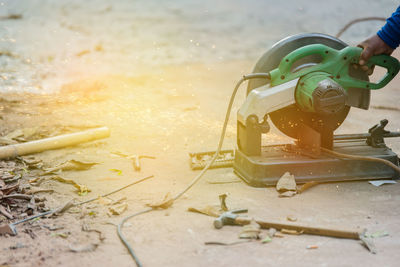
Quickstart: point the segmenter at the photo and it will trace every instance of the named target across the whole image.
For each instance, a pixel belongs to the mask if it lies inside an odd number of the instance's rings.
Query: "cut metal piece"
[[[200,170],[204,168],[209,162],[215,153],[215,151],[208,151],[210,152],[205,152],[189,153],[190,159],[190,166],[192,170]],[[231,167],[233,164],[234,159],[235,155],[235,151],[233,150],[221,150],[217,158],[214,162],[210,167],[211,168],[220,168]]]

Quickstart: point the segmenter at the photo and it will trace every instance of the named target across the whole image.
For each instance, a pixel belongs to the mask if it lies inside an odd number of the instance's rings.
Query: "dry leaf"
[[[7,185],[1,189],[1,190],[4,195],[8,195],[14,191],[18,189],[19,189],[20,185],[20,184],[19,180],[17,183]]]
[[[28,183],[35,186],[39,186],[45,179],[44,177],[37,177],[32,179],[31,179],[27,182],[30,182]]]
[[[122,175],[122,170],[116,169],[110,169],[110,171],[118,173],[116,174],[118,175]]]
[[[58,171],[62,171],[81,170],[87,170],[91,168],[93,166],[98,164],[100,163],[90,162],[83,162],[75,160],[72,159],[58,165],[56,167],[50,168],[45,169],[45,174],[53,173]]]
[[[280,232],[283,234],[297,235],[301,235],[303,232],[304,231],[300,231],[300,232],[295,230],[283,229],[282,228]]]
[[[122,203],[122,204],[111,206],[113,207],[109,207],[109,212],[110,210],[111,214],[115,215],[119,215],[121,214],[127,209],[128,205],[127,203]]]
[[[308,182],[304,184],[300,187],[297,189],[297,193],[299,194],[304,192],[304,191],[309,189],[310,188],[315,186],[316,185],[320,184],[320,182],[313,181],[309,181],[311,182]]]
[[[264,243],[268,243],[272,241],[272,238],[268,235],[260,242]]]
[[[79,52],[75,55],[78,57],[80,57],[86,54],[89,54],[91,52],[88,50],[83,50]]]
[[[112,200],[107,198],[102,197],[98,197],[97,202],[98,200],[99,204],[106,205],[108,205],[112,203]]]
[[[278,231],[274,228],[271,228],[268,230],[268,234],[271,238],[275,236],[277,232]]]
[[[25,194],[30,195],[38,193],[46,192],[50,192],[51,193],[55,191],[52,189],[35,188],[34,188],[31,189],[26,191]]]
[[[173,205],[174,200],[171,195],[169,191],[164,197],[162,201],[154,202],[155,203],[151,203],[145,204],[148,206],[154,209],[166,209]]]
[[[15,235],[17,234],[16,230],[14,225],[10,224],[2,224],[4,225],[0,225],[0,235],[4,234]]]
[[[25,141],[35,135],[38,131],[39,127],[32,127],[30,128],[18,129],[6,135],[4,138],[14,140],[21,141]]]
[[[82,231],[89,232],[94,232],[98,233],[99,240],[102,242],[105,238],[103,234],[100,230],[91,228],[88,224],[84,223],[82,226]]]
[[[215,206],[210,206],[208,205],[202,208],[198,208],[190,207],[189,206],[188,211],[193,212],[195,212],[203,214],[214,217],[219,217],[221,214],[221,212],[220,208]]]
[[[54,176],[50,178],[53,180],[55,180],[64,183],[71,184],[78,190],[78,194],[82,196],[82,195],[86,195],[89,191],[90,192],[92,191],[85,185],[79,184],[74,181],[70,179],[65,179],[59,176]]]
[[[9,219],[13,219],[14,218],[13,215],[8,212],[4,206],[0,205],[0,213],[2,214]]]
[[[18,142],[14,140],[10,139],[6,137],[0,137],[0,145],[4,146],[5,145],[10,145],[17,144]]]
[[[8,139],[13,139],[23,136],[24,133],[23,132],[21,129],[16,129],[18,130],[15,130],[9,133],[5,136],[4,137]]]
[[[25,157],[21,157],[22,161],[30,168],[42,169],[41,168],[43,167],[43,163],[42,160],[38,159],[33,156],[23,156]]]
[[[285,237],[282,233],[278,232],[277,231],[274,235],[274,237],[280,238],[284,238]]]
[[[57,208],[57,209],[52,213],[56,215],[61,214],[68,210],[70,208],[74,206],[74,200],[72,199],[70,200],[63,205]],[[51,213],[50,216],[52,215]]]
[[[119,199],[110,203],[109,205],[113,205],[122,204],[123,202],[124,201],[128,199],[125,197],[123,197]]]
[[[78,244],[71,244],[69,245],[69,249],[73,252],[93,252],[98,246],[98,244],[91,243],[91,244],[80,245]]]
[[[206,245],[213,245],[228,246],[240,244],[244,243],[251,242],[251,240],[241,240],[243,241],[239,241],[227,243],[218,241],[210,241],[203,243]]]
[[[362,244],[373,254],[376,254],[377,252],[374,241],[372,238],[369,238],[362,235],[360,235],[360,239]]]
[[[65,239],[68,238],[69,234],[68,232],[61,232],[57,233],[52,233],[51,236],[57,236]]]

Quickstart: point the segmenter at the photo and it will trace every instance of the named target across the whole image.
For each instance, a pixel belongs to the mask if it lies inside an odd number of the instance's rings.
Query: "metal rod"
[[[334,135],[334,140],[347,140],[362,139],[366,139],[372,135],[369,133],[364,133],[362,134],[348,134]],[[382,137],[387,138],[396,137],[400,137],[400,132],[390,132],[382,135],[384,136]]]

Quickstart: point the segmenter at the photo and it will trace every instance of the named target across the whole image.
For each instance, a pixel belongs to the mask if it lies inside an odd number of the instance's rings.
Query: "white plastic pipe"
[[[95,140],[105,138],[110,136],[110,132],[109,128],[105,127],[101,127],[74,133],[61,135],[59,136],[42,139],[13,145],[9,145],[0,147],[0,159],[13,158],[24,155],[36,153],[48,150],[57,149]]]

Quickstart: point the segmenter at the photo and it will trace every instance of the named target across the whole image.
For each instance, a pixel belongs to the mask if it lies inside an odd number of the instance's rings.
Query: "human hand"
[[[365,40],[357,46],[363,48],[363,50],[360,57],[359,64],[360,66],[361,64],[361,69],[365,71],[370,75],[372,74],[374,66],[370,68],[366,65],[367,61],[373,56],[382,54],[391,55],[394,50],[383,41],[379,36],[375,34],[371,37]]]

